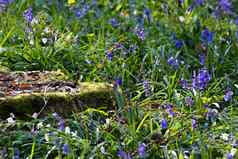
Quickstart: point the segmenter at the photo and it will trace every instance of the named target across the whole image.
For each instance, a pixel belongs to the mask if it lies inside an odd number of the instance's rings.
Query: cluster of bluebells
[[[119,23],[116,18],[113,18],[109,19],[109,24],[113,27],[115,28],[119,26]]]
[[[119,151],[118,149],[117,156],[121,159],[131,159],[131,155],[128,153],[127,153],[121,149]]]
[[[167,60],[167,62],[172,68],[177,69],[179,68],[179,60],[176,58],[172,56]]]
[[[202,31],[201,36],[201,41],[205,44],[211,44],[213,40],[214,36],[214,33],[208,30],[210,29],[206,28]]]
[[[143,41],[144,39],[145,41],[145,31],[143,27],[137,27],[135,31],[136,34],[139,39]]]
[[[0,13],[6,10],[6,9],[13,0],[0,0]]]
[[[221,10],[225,13],[231,13],[232,11],[232,4],[230,0],[219,0],[219,6],[220,10]]]
[[[33,19],[33,9],[31,7],[29,8],[28,9],[24,11],[23,16],[28,23],[31,23]]]
[[[88,12],[90,8],[91,7],[87,4],[85,4],[81,7],[83,8],[75,8],[74,11],[75,15],[77,18],[81,18],[85,16]]]
[[[147,97],[151,95],[151,91],[149,81],[148,80],[144,80],[143,82],[143,86],[146,98]]]
[[[197,74],[197,76],[195,72],[194,71],[192,82],[192,86],[194,89],[203,90],[208,86],[208,84],[211,80],[211,76],[208,71],[207,69],[200,69]]]
[[[167,104],[165,105],[166,109],[166,110],[170,117],[174,117],[175,115],[175,113],[173,109],[173,105],[171,104]]]
[[[186,98],[185,96],[185,104],[188,106],[192,106],[194,103],[193,98],[191,96],[187,96]]]

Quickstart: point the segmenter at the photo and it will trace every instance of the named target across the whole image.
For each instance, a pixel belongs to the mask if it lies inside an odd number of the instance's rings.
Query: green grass
[[[193,0],[185,0],[180,7],[177,1],[169,0],[130,1],[126,0],[98,0],[96,4],[91,1],[79,1],[71,6],[65,1],[51,0],[51,4],[42,0],[20,1],[16,0],[9,5],[6,11],[0,13],[0,65],[5,66],[12,70],[61,70],[73,80],[115,83],[115,79],[122,79],[122,85],[115,89],[122,89],[123,95],[121,96],[115,91],[117,98],[117,110],[110,112],[91,109],[75,114],[65,119],[65,129],[61,131],[58,127],[60,120],[50,115],[43,118],[26,121],[17,120],[14,124],[7,123],[5,119],[1,120],[0,127],[0,151],[9,155],[4,158],[12,158],[18,149],[22,158],[90,158],[118,158],[118,150],[122,150],[133,158],[141,158],[138,152],[138,146],[143,143],[146,145],[144,158],[191,158],[200,158],[204,159],[225,158],[227,154],[237,149],[238,133],[237,129],[238,119],[237,101],[238,85],[237,81],[238,71],[238,39],[237,35],[238,27],[235,23],[237,16],[236,10],[238,2],[232,1],[233,13],[228,15],[218,7],[218,1],[208,0],[203,5],[194,7],[192,12],[188,12],[188,8],[193,4]],[[192,89],[183,89],[180,83],[181,79],[187,79],[191,85],[192,76],[203,68],[207,68],[212,78],[204,90]],[[205,28],[214,33],[214,38],[210,44],[202,44],[201,35]],[[29,7],[33,7],[33,15],[35,23],[29,23],[23,18],[23,13]],[[75,15],[74,10],[83,8],[86,4],[90,6],[88,11],[80,18]],[[167,61],[172,56],[179,60],[179,67],[175,70]],[[224,101],[224,93],[227,88],[232,89],[233,95],[229,101]],[[136,34],[137,27],[143,27],[145,36],[143,41]],[[167,119],[168,126],[165,130],[161,128],[161,118]],[[108,21],[114,17],[120,24],[114,28]],[[205,65],[201,65],[199,61],[199,54],[206,55]],[[190,95],[193,100],[192,106],[188,106],[184,100]],[[184,41],[182,48],[176,48],[175,39]],[[151,20],[149,21],[144,12],[145,7],[151,11]],[[63,154],[63,144],[69,144],[69,154]],[[214,11],[219,8],[220,17],[214,17]],[[167,105],[172,105],[173,117],[167,109]],[[197,124],[196,128],[192,128],[192,119],[196,120]],[[112,60],[107,59],[108,53],[112,53]],[[146,89],[144,83],[146,79],[149,82]],[[237,154],[233,154],[233,158],[237,158]],[[70,129],[70,133],[64,131]],[[43,42],[46,37],[47,43]],[[150,95],[146,96],[148,90]],[[190,155],[186,155],[188,151]]]

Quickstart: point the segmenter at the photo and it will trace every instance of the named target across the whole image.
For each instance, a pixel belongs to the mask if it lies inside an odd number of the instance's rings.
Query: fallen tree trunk
[[[2,84],[2,87],[0,86],[4,93],[0,99],[0,118],[8,118],[10,113],[13,113],[16,117],[23,118],[30,116],[34,113],[40,113],[40,115],[45,115],[49,113],[57,112],[65,116],[73,112],[78,112],[83,110],[88,107],[107,109],[112,109],[115,107],[115,103],[113,89],[112,85],[104,83],[83,82],[76,85],[75,86],[70,82],[59,80],[53,82],[48,80],[43,83],[38,82],[39,79],[35,80],[25,81],[24,77],[21,81],[16,84],[13,81],[14,85],[8,83],[8,86]],[[14,79],[9,76],[8,79],[14,81]],[[7,77],[5,73],[4,77]],[[5,80],[5,84],[7,83]]]

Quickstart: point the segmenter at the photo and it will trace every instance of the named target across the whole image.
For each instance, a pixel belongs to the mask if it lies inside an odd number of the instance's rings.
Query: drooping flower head
[[[226,102],[232,99],[233,93],[234,95],[233,91],[230,91],[232,90],[228,88],[225,92],[224,99]]]
[[[179,5],[182,5],[184,2],[184,0],[178,0]]]
[[[214,37],[214,33],[209,31],[209,30],[210,29],[206,28],[202,31],[201,36],[201,41],[206,44],[208,44],[212,43]]]
[[[197,76],[195,74],[192,80],[192,82],[193,88],[201,90],[204,90],[207,86],[209,82],[211,79],[211,77],[207,69],[201,69],[200,71],[199,69]]]
[[[151,22],[151,12],[149,8],[145,8],[144,11],[144,15],[149,23]]]
[[[142,158],[145,156],[146,146],[144,143],[141,143],[138,147],[138,151],[139,157],[143,157]]]
[[[13,159],[20,159],[20,150],[18,148],[14,147],[14,150]]]
[[[65,121],[63,119],[60,119],[59,123],[58,121],[58,128],[60,131],[64,131],[65,127]]]
[[[143,82],[143,86],[145,94],[146,97],[150,96],[151,93],[149,81],[148,80],[144,80]]]
[[[191,124],[192,126],[193,131],[197,126],[197,122],[196,119],[192,118]]]
[[[63,153],[63,154],[68,155],[70,151],[70,149],[68,144],[64,144],[62,149]]]
[[[166,129],[168,126],[167,120],[164,118],[162,118],[161,123],[161,127],[162,129]]]
[[[201,54],[199,54],[199,63],[204,66],[205,64],[206,59],[206,55],[203,53]]]
[[[117,156],[121,159],[131,159],[131,157],[129,153],[127,153],[121,149],[119,151],[118,149]]]
[[[220,9],[225,13],[231,13],[232,11],[232,2],[231,4],[230,0],[219,0],[219,4],[218,4]]]
[[[29,8],[28,9],[24,11],[23,16],[28,23],[30,23],[33,19],[33,9],[31,7]]]
[[[145,39],[145,35],[144,28],[143,27],[139,27],[135,29],[137,30],[135,31],[138,38],[143,41]]]
[[[191,96],[187,96],[186,98],[185,96],[185,104],[188,106],[192,106],[194,102],[192,97]]]
[[[112,51],[107,51],[106,54],[107,59],[110,61],[112,61],[113,57],[113,55]]]
[[[174,117],[175,113],[173,109],[173,105],[168,103],[167,105],[166,103],[166,110],[170,117]]]
[[[115,87],[118,87],[122,85],[122,78],[119,78],[115,79]]]
[[[203,5],[204,4],[204,0],[195,0],[195,4],[198,5]]]
[[[167,61],[167,62],[172,68],[177,69],[179,68],[179,63],[178,59],[173,57],[172,55]]]
[[[226,159],[233,159],[234,157],[232,153],[227,153],[226,155]]]
[[[108,23],[109,22],[110,25],[111,23],[111,26],[115,28],[115,27],[119,26],[119,25],[118,21],[114,18],[110,18],[112,19],[109,19]]]

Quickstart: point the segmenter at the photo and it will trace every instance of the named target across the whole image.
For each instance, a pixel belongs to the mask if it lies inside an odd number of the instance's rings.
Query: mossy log
[[[50,113],[57,112],[65,116],[70,114],[73,112],[79,112],[89,107],[95,108],[106,109],[114,109],[115,105],[114,90],[111,84],[104,83],[86,82],[79,82],[74,86],[71,81],[63,80],[44,80],[43,82],[38,78],[34,82],[35,75],[38,72],[34,72],[34,78],[31,78],[32,73],[25,73],[30,80],[26,80],[21,76],[21,83],[16,83],[14,79],[16,74],[13,72],[14,76],[9,75],[6,82],[5,76],[6,72],[2,75],[2,82],[0,86],[3,93],[0,98],[0,118],[4,119],[8,117],[10,113],[13,113],[16,117],[23,118],[30,116],[34,113],[40,113],[40,115],[46,115]],[[19,72],[17,74],[17,78],[19,82],[18,76]],[[66,90],[70,88],[70,91]]]
[[[42,109],[41,115],[45,115],[53,112],[57,112],[63,115],[68,115],[73,112],[78,112],[83,110],[88,107],[98,108],[105,109],[111,109],[115,106],[113,96],[113,89],[110,85],[103,83],[80,83],[79,86],[80,90],[76,93],[58,92],[34,93],[26,93],[20,94],[16,96],[8,96],[0,98],[0,118],[4,118],[8,117],[11,112],[16,116],[21,117],[26,117],[35,113],[39,113]]]

